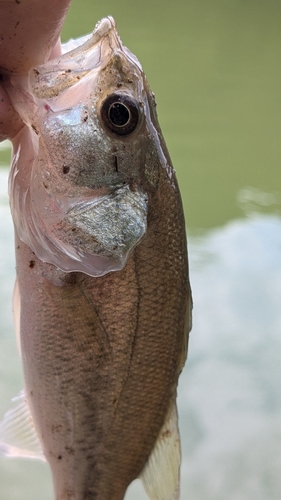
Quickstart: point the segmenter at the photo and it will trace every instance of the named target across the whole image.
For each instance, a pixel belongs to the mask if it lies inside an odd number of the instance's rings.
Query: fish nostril
[[[63,170],[62,168],[63,172],[63,174],[65,174],[69,173],[70,167],[68,166],[63,166]]]

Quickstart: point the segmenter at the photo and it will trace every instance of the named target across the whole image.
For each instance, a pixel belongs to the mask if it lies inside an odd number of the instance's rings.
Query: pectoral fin
[[[3,419],[0,423],[0,456],[17,457],[45,460],[41,445],[33,424],[31,413],[25,398],[24,391],[22,391],[19,396],[13,399],[13,407],[5,414]]]
[[[158,437],[157,441],[140,476],[147,494],[151,500],[179,500],[179,495],[180,464],[181,460],[180,437],[178,427],[178,417],[176,403],[177,402],[173,401],[167,414],[166,419]]]

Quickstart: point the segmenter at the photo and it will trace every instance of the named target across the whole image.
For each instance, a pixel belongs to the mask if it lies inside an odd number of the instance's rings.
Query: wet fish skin
[[[187,287],[183,280],[181,291],[166,292],[167,287],[174,288],[174,277],[165,272],[166,258],[160,267],[156,262],[163,247],[156,252],[153,247],[143,241],[135,250],[122,271],[108,274],[101,278],[90,278],[82,274],[61,275],[61,287],[52,285],[45,277],[46,272],[43,265],[23,243],[19,243],[17,254],[21,269],[18,273],[21,291],[21,308],[25,311],[26,321],[22,320],[21,338],[25,376],[26,396],[29,402],[45,455],[52,469],[57,500],[64,500],[67,490],[76,499],[121,499],[131,481],[139,475],[153,447],[171,401],[175,396],[176,387],[184,341],[179,332],[185,328],[186,305],[183,298]],[[30,259],[36,263],[30,268]]]
[[[178,377],[185,361],[191,314],[191,298],[188,276],[185,225],[181,200],[174,171],[158,124],[153,97],[144,76],[143,83],[147,104],[142,132],[147,154],[139,174],[131,180],[128,156],[124,156],[124,175],[126,184],[147,194],[147,231],[131,251],[123,268],[96,278],[77,271],[65,272],[50,263],[43,262],[19,236],[16,223],[16,256],[21,308],[21,347],[25,378],[25,393],[44,452],[52,471],[56,500],[122,500],[129,483],[140,475],[156,442],[170,407],[175,402]],[[88,173],[81,182],[65,180],[82,194],[89,178]],[[109,138],[120,151],[120,140]],[[126,137],[126,145],[137,139]],[[121,72],[115,60],[116,73]],[[118,189],[118,181],[113,186]]]

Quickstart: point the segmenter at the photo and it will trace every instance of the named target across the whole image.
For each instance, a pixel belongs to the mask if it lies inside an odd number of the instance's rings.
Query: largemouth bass
[[[106,18],[99,23],[91,36],[81,39],[62,56],[33,69],[26,75],[8,76],[4,82],[9,95],[25,126],[15,140],[9,188],[16,238],[17,283],[14,296],[16,325],[19,332],[25,383],[25,390],[15,408],[6,414],[0,429],[1,451],[7,454],[44,458],[51,466],[56,500],[122,500],[128,486],[135,478],[140,477],[151,500],[171,500],[179,497],[180,442],[177,423],[176,392],[178,378],[186,359],[188,335],[191,323],[191,297],[189,285],[185,225],[181,200],[175,175],[158,122],[154,98],[138,60],[120,41],[113,18]],[[23,431],[30,420],[34,431],[29,429],[30,440]],[[14,430],[18,435],[18,443],[12,436]]]

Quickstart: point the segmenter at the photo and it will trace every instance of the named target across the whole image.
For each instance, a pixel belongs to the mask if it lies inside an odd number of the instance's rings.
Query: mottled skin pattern
[[[146,162],[138,171],[138,176],[129,184],[131,189],[144,189],[148,196],[147,232],[132,251],[124,268],[97,278],[78,272],[66,273],[38,259],[33,251],[16,236],[16,256],[21,305],[21,345],[25,377],[25,393],[46,458],[52,468],[56,500],[122,500],[129,484],[140,474],[157,438],[171,402],[175,400],[178,377],[185,360],[191,319],[191,299],[188,277],[185,225],[181,201],[174,172],[158,124],[152,95],[144,78],[143,83],[148,97],[150,118],[150,128],[146,130],[147,137]],[[126,140],[129,146],[131,140],[129,135]],[[121,170],[117,175],[128,175]]]
[[[151,198],[148,232],[131,256],[124,270],[108,274],[100,278],[92,278],[80,273],[66,274],[56,270],[53,266],[41,263],[26,245],[17,242],[17,267],[21,299],[21,338],[25,371],[27,397],[36,418],[35,423],[44,446],[44,451],[52,469],[57,500],[121,500],[128,485],[140,473],[158,435],[170,402],[175,393],[181,358],[186,341],[184,337],[189,309],[190,292],[186,279],[187,271],[186,246],[183,216],[178,194],[164,178]],[[47,278],[53,273],[61,275],[61,286],[53,286]],[[166,206],[163,212],[163,198]]]

